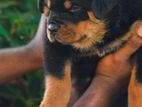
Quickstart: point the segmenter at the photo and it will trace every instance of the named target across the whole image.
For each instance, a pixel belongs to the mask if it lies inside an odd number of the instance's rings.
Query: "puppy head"
[[[105,34],[108,30],[107,29],[108,22],[107,17],[111,9],[115,3],[111,2],[115,0],[47,0],[44,12],[45,12],[46,15],[48,15],[48,23],[47,28],[48,38],[50,42],[54,42],[57,41],[63,44],[71,45],[76,48],[79,49],[87,49],[94,45],[95,44],[99,43],[104,38]]]

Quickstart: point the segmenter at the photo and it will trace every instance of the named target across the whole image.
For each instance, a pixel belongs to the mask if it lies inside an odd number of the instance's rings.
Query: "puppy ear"
[[[48,4],[48,0],[38,0],[38,8],[40,12],[45,14],[45,16],[48,16],[49,12],[49,8],[47,2]]]
[[[44,9],[44,3],[45,5],[44,1],[46,0],[38,0],[37,5],[38,9],[42,14]]]
[[[96,17],[96,18],[101,19],[102,19],[106,18],[109,13],[111,10],[112,9],[113,9],[115,5],[116,7],[117,1],[115,0],[92,0],[92,10],[94,14]]]

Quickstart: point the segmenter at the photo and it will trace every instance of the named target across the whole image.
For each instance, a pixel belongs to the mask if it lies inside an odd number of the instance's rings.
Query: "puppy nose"
[[[58,31],[60,27],[59,25],[55,24],[49,24],[48,26],[48,30],[52,33],[56,34]]]

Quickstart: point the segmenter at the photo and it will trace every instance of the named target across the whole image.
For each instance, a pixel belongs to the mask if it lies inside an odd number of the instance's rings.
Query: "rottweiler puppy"
[[[45,81],[46,87],[44,97],[40,107],[67,107],[70,98],[71,88],[71,75],[76,76],[81,81],[83,78],[88,85],[91,81],[91,80],[95,73],[96,64],[99,59],[107,54],[115,51],[124,45],[135,31],[136,27],[140,24],[142,24],[141,19],[142,21],[142,0],[40,0],[40,8],[43,13],[47,16],[47,36],[45,37],[44,50],[44,63],[46,72],[45,77]],[[137,64],[137,72],[136,74],[137,82],[142,83],[142,72],[139,70],[142,69],[142,46],[136,53],[133,57],[133,62]],[[81,86],[84,90],[87,86],[80,82]]]

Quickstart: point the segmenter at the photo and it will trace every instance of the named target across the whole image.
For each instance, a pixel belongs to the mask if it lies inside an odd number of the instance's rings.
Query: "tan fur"
[[[49,15],[49,11],[50,11],[48,7],[47,6],[46,4],[44,7],[44,11],[43,9],[44,13],[44,15],[47,16]]]
[[[64,6],[66,9],[70,9],[72,6],[72,5],[71,1],[68,0],[64,2]]]
[[[51,1],[53,0],[47,0],[47,4],[48,8],[51,8]]]
[[[64,44],[72,45],[74,47],[78,49],[84,49],[88,48],[87,49],[92,46],[95,42],[97,42],[101,41],[101,40],[106,32],[107,32],[106,28],[106,24],[108,24],[104,21],[102,21],[95,19],[95,18],[92,12],[90,12],[89,10],[88,15],[90,18],[90,19],[83,21],[81,21],[81,22],[77,24],[73,24],[69,23],[65,25],[61,25],[60,29],[59,30],[57,35],[56,36],[51,34],[47,29],[48,37],[48,39],[52,42],[54,42],[56,39],[59,43],[60,42]],[[70,4],[72,3],[68,0],[64,3],[65,8],[70,8],[72,4]],[[50,8],[51,2],[50,4],[51,0],[48,1],[49,6]]]
[[[96,20],[95,22],[89,21],[91,20],[86,20],[81,22],[76,25],[72,24],[62,25],[58,33],[58,35],[55,39],[60,42],[67,44],[69,44],[78,49],[83,49],[88,48],[95,42],[99,42],[103,37],[106,32],[105,25],[106,24],[102,21]]]
[[[128,107],[142,107],[142,84],[139,84],[136,79],[136,68],[135,66],[132,72],[129,86],[128,91]]]
[[[86,38],[81,41],[73,43],[72,45],[76,48],[81,49],[85,49],[91,47],[93,43],[101,41],[101,39],[105,36],[103,35],[107,32],[106,27],[106,23],[102,21],[98,20],[95,20],[95,22],[89,21],[91,20],[85,20],[87,21],[83,21],[78,24],[76,28],[76,35],[78,36],[82,35],[86,35]]]
[[[47,0],[44,6],[44,10],[43,11],[45,16],[48,16],[50,11],[51,4],[51,0]]]
[[[71,67],[70,69],[70,65],[69,63],[65,65],[64,72],[64,77],[61,79],[55,78],[57,77],[51,76],[52,75],[46,77],[45,82],[46,87],[43,99],[41,104],[40,107],[67,107],[68,102],[70,97],[71,91],[71,78],[70,71]]]

